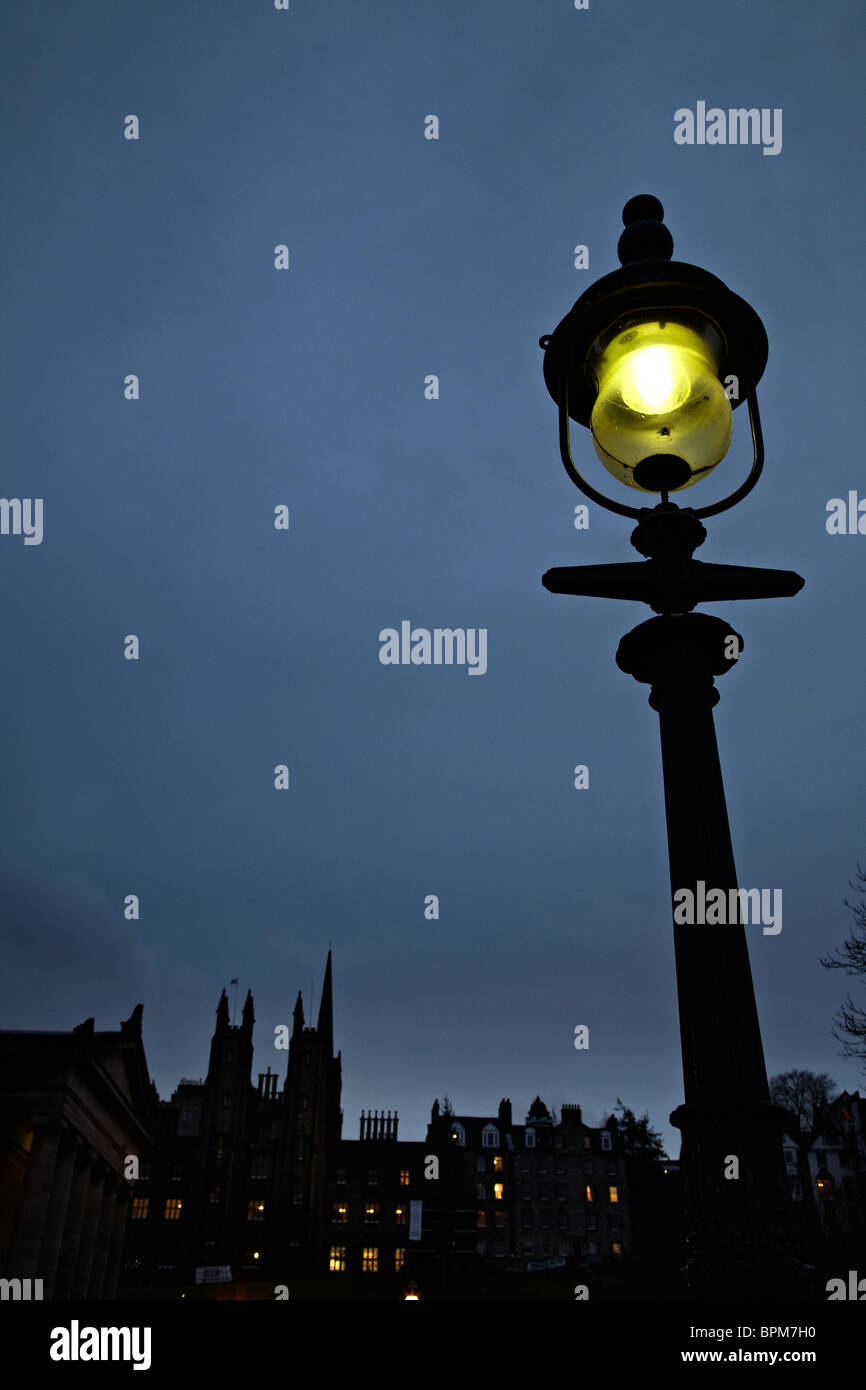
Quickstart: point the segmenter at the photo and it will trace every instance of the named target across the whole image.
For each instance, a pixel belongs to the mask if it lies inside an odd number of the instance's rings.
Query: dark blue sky
[[[701,559],[796,569],[807,581],[798,598],[716,607],[746,638],[741,665],[723,680],[716,718],[740,884],[784,890],[783,932],[748,931],[768,1071],[810,1067],[853,1089],[863,1077],[828,1033],[849,981],[817,963],[851,928],[842,899],[865,848],[863,735],[864,536],[828,536],[826,502],[865,485],[861,443],[863,276],[863,6],[852,2],[656,6],[560,0],[358,4],[294,0],[286,13],[267,3],[12,3],[2,12],[4,497],[45,499],[42,545],[0,535],[2,775],[2,1026],[68,1029],[91,1014],[107,1029],[143,1001],[146,1054],[161,1094],[205,1071],[217,997],[233,976],[256,997],[255,1072],[285,1061],[271,1039],[313,977],[317,1004],[328,941],[333,941],[336,1045],[343,1050],[345,1133],[354,1138],[361,1108],[398,1108],[403,1138],[422,1138],[432,1099],[448,1091],[458,1112],[487,1113],[509,1095],[520,1119],[536,1093],[600,1121],[620,1097],[679,1143],[667,1119],[682,1093],[658,723],[645,691],[613,664],[620,635],[651,614],[643,606],[550,596],[539,581],[550,566],[632,559],[629,522],[592,508],[588,531],[572,528],[578,495],[562,469],[538,345],[592,280],[615,268],[621,205],[638,191],[660,196],[679,259],[705,266],[755,306],[767,326],[771,357],[759,392],[768,458],[761,484],[741,506],[711,521]],[[487,629],[488,669],[382,666],[378,633],[407,619],[415,626]],[[697,105],[782,109],[782,147],[676,145],[674,111]],[[702,506],[738,484],[749,466],[746,411],[736,411],[733,449],[712,478],[680,500]],[[575,427],[574,450],[599,482],[588,433]],[[141,920],[123,920],[125,894],[140,894]],[[574,764],[589,764],[590,789],[573,790]],[[126,374],[140,376],[141,400],[123,400]],[[289,765],[290,790],[274,791],[273,767]],[[424,895],[440,896],[440,920],[424,920]],[[123,660],[128,633],[141,638],[141,660]],[[589,245],[590,270],[574,270],[575,244]],[[273,508],[290,507],[290,530],[274,531]],[[590,1051],[572,1047],[579,1023],[590,1025]],[[128,113],[140,117],[140,140],[123,139]],[[273,269],[278,243],[289,246],[290,269]],[[424,400],[427,374],[439,376],[440,399]],[[427,115],[439,116],[439,141],[423,138]]]

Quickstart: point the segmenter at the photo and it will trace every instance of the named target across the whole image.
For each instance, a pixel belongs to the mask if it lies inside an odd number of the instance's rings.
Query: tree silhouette
[[[850,908],[854,916],[854,923],[850,936],[846,939],[837,955],[830,954],[821,958],[820,962],[826,969],[842,968],[847,975],[861,975],[866,985],[866,901],[853,903],[845,899],[845,905]],[[832,1034],[842,1045],[842,1055],[866,1059],[866,1011],[855,1004],[849,994],[836,1016]],[[851,882],[851,887],[862,896],[866,893],[866,874],[858,863],[856,881]]]
[[[810,1212],[814,1214],[816,1201],[809,1169],[808,1153],[828,1122],[828,1113],[835,1084],[827,1073],[817,1074],[804,1070],[794,1069],[771,1078],[769,1085],[771,1102],[789,1114],[787,1132],[797,1149],[798,1175],[802,1194]]]

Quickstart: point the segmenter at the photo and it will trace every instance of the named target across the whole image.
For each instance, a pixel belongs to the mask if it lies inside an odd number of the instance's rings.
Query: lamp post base
[[[687,1262],[683,1272],[690,1296],[700,1299],[729,1299],[800,1298],[809,1295],[805,1269],[796,1254],[797,1236],[792,1208],[783,1182],[779,1182],[778,1161],[785,1116],[771,1104],[723,1104],[681,1105],[670,1116],[670,1122],[682,1131],[682,1154],[686,1202]]]

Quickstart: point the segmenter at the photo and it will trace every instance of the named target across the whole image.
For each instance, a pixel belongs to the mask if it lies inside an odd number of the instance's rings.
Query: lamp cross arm
[[[706,563],[679,555],[668,555],[642,561],[554,568],[544,574],[542,582],[548,592],[646,602],[657,612],[690,611],[699,602],[794,596],[806,582],[794,572],[754,567]]]

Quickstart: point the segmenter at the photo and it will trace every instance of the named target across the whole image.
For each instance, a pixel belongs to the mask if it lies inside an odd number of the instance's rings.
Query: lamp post
[[[596,504],[638,521],[630,539],[644,561],[552,569],[542,580],[550,592],[643,601],[657,614],[624,636],[615,657],[619,668],[650,687],[649,704],[659,713],[672,892],[675,909],[687,890],[704,901],[713,889],[730,909],[718,925],[691,924],[674,912],[674,935],[685,1101],[669,1118],[681,1131],[688,1248],[687,1281],[693,1295],[715,1298],[796,1294],[800,1288],[781,1142],[785,1118],[770,1102],[712,713],[719,696],[713,680],[736,665],[743,639],[721,618],[693,612],[697,604],[712,600],[792,596],[804,583],[794,572],[705,563],[692,557],[707,535],[701,520],[733,506],[752,490],[763,469],[764,453],[756,390],[767,360],[767,336],[758,314],[716,277],[697,267],[672,261],[673,244],[659,200],[644,194],[626,204],[618,250],[621,267],[589,287],[551,335],[543,337],[545,383],[558,406],[561,461],[575,485]],[[747,401],[754,457],[746,480],[720,502],[697,509],[677,506],[669,497],[706,478],[728,451],[732,433],[732,411]],[[662,500],[639,508],[606,497],[583,478],[571,455],[570,420],[589,427],[597,455],[617,481]]]

